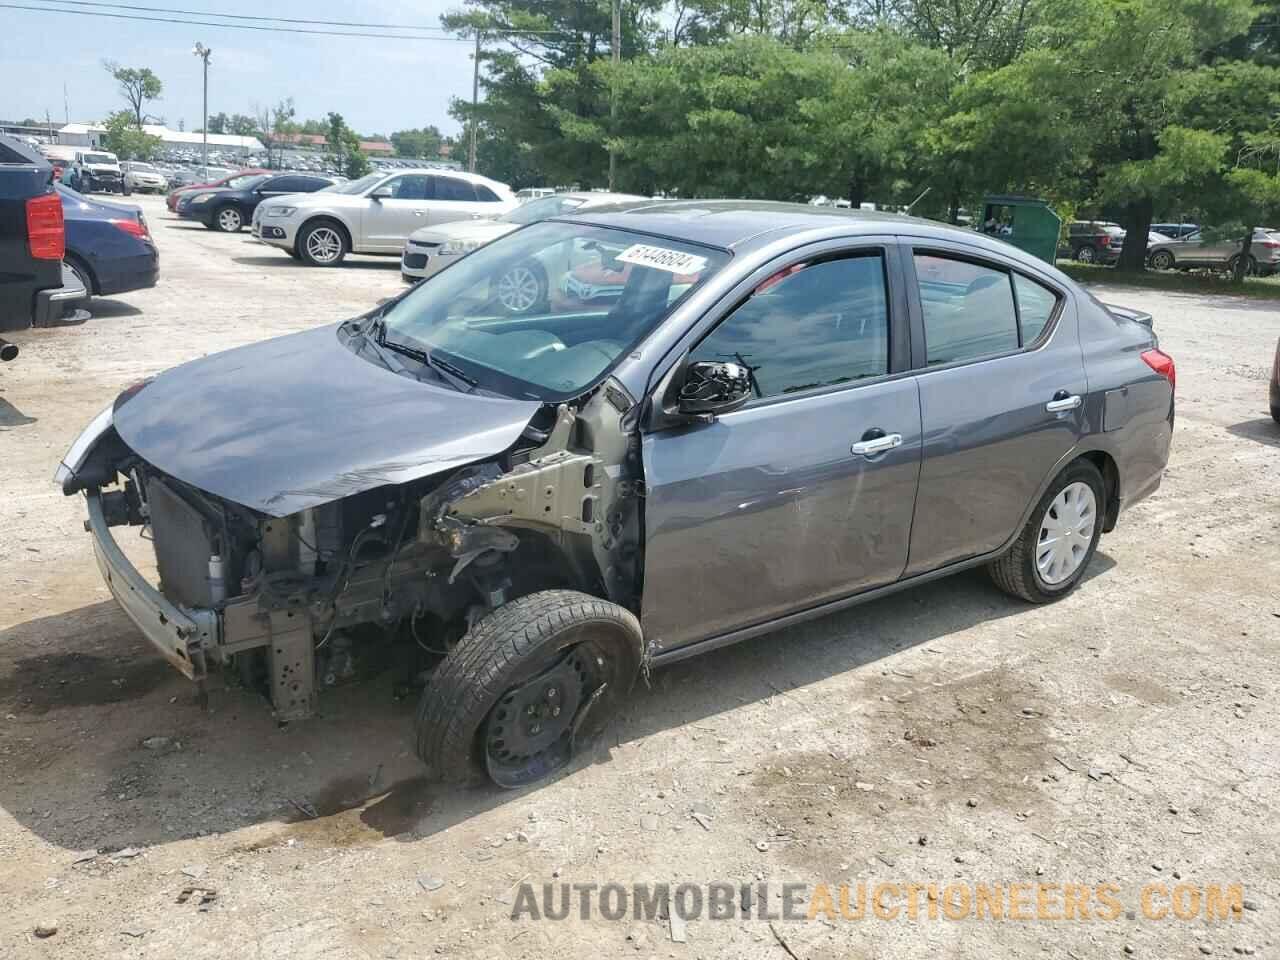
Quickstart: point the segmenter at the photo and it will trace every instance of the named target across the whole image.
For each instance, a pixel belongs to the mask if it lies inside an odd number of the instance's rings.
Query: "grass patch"
[[[1280,300],[1280,275],[1265,278],[1246,277],[1241,285],[1233,283],[1228,273],[1201,271],[1197,272],[1161,271],[1128,272],[1097,264],[1087,265],[1072,261],[1060,260],[1057,265],[1064,273],[1081,283],[1123,285],[1147,288],[1159,291],[1238,296],[1266,300]]]

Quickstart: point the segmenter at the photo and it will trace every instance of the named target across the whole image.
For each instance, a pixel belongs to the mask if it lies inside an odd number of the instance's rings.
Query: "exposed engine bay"
[[[107,526],[137,525],[153,542],[162,593],[179,611],[216,611],[216,626],[203,634],[183,638],[176,665],[201,684],[216,664],[237,669],[244,680],[268,693],[279,721],[299,720],[314,713],[319,688],[354,675],[354,649],[361,643],[407,638],[414,641],[429,669],[481,618],[512,600],[540,590],[567,586],[638,611],[640,593],[642,472],[631,397],[616,381],[608,380],[576,403],[540,407],[515,444],[498,456],[408,483],[378,486],[277,518],[199,489],[161,471],[133,452],[116,433],[107,434],[78,473],[91,498],[99,494]]]

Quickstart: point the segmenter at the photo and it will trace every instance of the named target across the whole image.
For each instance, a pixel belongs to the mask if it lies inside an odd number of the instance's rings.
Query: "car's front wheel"
[[[243,225],[243,219],[239,210],[231,206],[226,206],[215,212],[213,222],[217,231],[232,233],[239,232]]]
[[[336,266],[340,264],[348,251],[346,236],[341,228],[328,221],[322,221],[304,226],[295,243],[303,262],[315,266]]]
[[[1097,259],[1096,250],[1091,246],[1086,244],[1077,248],[1075,256],[1076,260],[1083,263],[1090,264],[1094,263]]]
[[[988,567],[994,582],[1005,592],[1033,603],[1043,603],[1058,599],[1071,591],[1081,579],[1096,549],[1106,510],[1104,481],[1100,473],[1091,462],[1082,459],[1074,462],[1062,471],[1042,497],[1010,550]]]
[[[437,780],[464,781],[482,770],[498,786],[514,788],[538,781],[569,763],[577,737],[586,729],[597,730],[632,684],[639,668],[643,641],[637,617],[616,604],[568,589],[535,592],[501,607],[483,619],[461,639],[435,671],[422,696],[415,719],[417,752]]]
[[[1174,259],[1171,253],[1167,251],[1156,251],[1150,258],[1150,265],[1152,269],[1159,270],[1168,270],[1172,268],[1174,264]]]

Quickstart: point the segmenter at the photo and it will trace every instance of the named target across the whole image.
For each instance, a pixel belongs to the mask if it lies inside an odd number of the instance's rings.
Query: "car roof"
[[[908,232],[913,234],[962,235],[970,242],[980,235],[973,231],[929,220],[884,212],[810,206],[806,204],[753,200],[651,200],[592,209],[582,213],[570,212],[553,218],[635,230],[726,249],[744,248],[780,234],[827,230],[846,226],[844,233],[869,235]]]
[[[507,185],[482,175],[459,170],[424,167],[397,168],[372,172],[392,173],[396,175],[412,174],[442,175],[467,181],[473,183],[496,184],[505,188]]]

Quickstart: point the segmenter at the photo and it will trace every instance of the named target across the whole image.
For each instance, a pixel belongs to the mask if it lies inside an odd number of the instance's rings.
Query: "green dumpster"
[[[979,226],[981,232],[997,237],[1051,264],[1055,263],[1062,221],[1043,199],[1013,195],[994,195],[984,198],[982,219]]]

